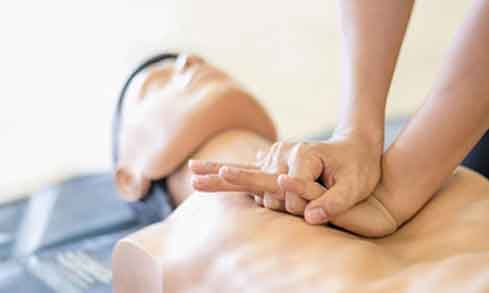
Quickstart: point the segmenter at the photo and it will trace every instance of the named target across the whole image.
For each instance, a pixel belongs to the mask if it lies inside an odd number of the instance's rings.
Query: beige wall
[[[31,1],[2,1],[0,8],[0,196],[34,188],[44,180],[85,170],[105,169],[109,167],[110,131],[110,118],[115,98],[126,75],[141,59],[164,48],[179,48],[202,54],[232,73],[259,97],[272,113],[278,124],[283,137],[299,136],[332,126],[336,120],[339,88],[339,37],[335,2],[331,0],[289,1],[223,1],[171,0],[148,1]],[[445,50],[470,1],[425,0],[418,3],[394,83],[388,110],[391,116],[412,113],[420,104],[428,91]]]

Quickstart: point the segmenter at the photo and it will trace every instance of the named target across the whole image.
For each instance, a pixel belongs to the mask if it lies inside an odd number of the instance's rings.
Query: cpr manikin
[[[115,173],[120,189],[133,201],[146,192],[150,180],[167,177],[168,193],[179,206],[164,222],[150,226],[120,241],[115,249],[113,260],[115,292],[277,292],[396,292],[400,291],[427,292],[453,290],[464,292],[483,292],[489,289],[489,238],[486,231],[489,226],[489,184],[482,176],[460,167],[434,197],[414,218],[399,228],[380,199],[368,200],[358,209],[332,222],[346,231],[328,226],[307,225],[302,218],[261,208],[247,193],[233,192],[198,193],[193,190],[186,160],[197,159],[253,164],[258,152],[267,150],[276,138],[271,120],[253,98],[227,75],[196,56],[182,56],[176,61],[169,61],[150,67],[131,85],[124,108],[125,118],[121,128],[120,162]],[[381,238],[368,238],[356,235],[374,236],[380,232],[391,235]]]

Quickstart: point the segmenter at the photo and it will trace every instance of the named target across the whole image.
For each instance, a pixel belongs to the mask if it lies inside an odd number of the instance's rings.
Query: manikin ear
[[[136,201],[141,199],[148,191],[151,183],[150,179],[143,175],[142,172],[133,172],[130,168],[118,165],[115,172],[115,179],[116,185],[121,194],[122,198],[128,201]]]

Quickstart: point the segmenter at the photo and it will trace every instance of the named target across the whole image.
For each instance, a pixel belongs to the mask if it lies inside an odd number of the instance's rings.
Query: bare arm
[[[401,223],[413,216],[432,196],[489,127],[489,0],[476,0],[464,23],[457,34],[454,45],[449,52],[448,57],[439,79],[426,102],[392,146],[388,149],[383,159],[383,176],[382,183],[386,196],[382,201],[397,219]]]
[[[382,157],[382,178],[379,185],[369,194],[372,196],[349,209],[343,209],[353,202],[348,200],[346,205],[339,201],[334,207],[342,206],[343,211],[331,219],[334,224],[361,235],[370,236],[382,236],[393,232],[397,227],[415,214],[434,194],[489,126],[489,0],[477,0],[459,33],[438,81],[426,103],[395,142]],[[384,63],[380,54],[377,60],[367,54],[376,50],[367,50],[356,44],[346,49],[351,54],[365,58],[355,57],[349,67],[352,72],[359,72],[362,67],[365,74],[354,74],[350,85],[353,94],[349,97],[349,110],[345,116],[348,127],[355,128],[355,124],[359,125],[357,129],[369,124],[368,117],[380,117],[372,114],[382,115],[377,121],[383,121],[383,107],[381,111],[371,105],[375,101],[384,103],[386,98],[371,98],[365,93],[382,92],[375,90],[380,83],[374,82],[370,85],[368,81],[369,76],[376,78],[387,71],[369,72],[368,64],[378,64],[372,70]],[[289,181],[275,183],[277,179],[266,180],[266,173],[249,173],[242,169],[240,175],[232,178],[231,174],[223,174],[227,181],[240,186],[251,186],[250,192],[263,191],[276,192],[280,187],[287,192],[294,192],[311,201],[308,205],[329,198],[331,203],[333,187],[322,195],[322,186],[303,178],[294,178],[303,180],[294,184],[289,175]],[[292,153],[293,162],[309,162],[320,150],[315,148],[312,153]],[[384,75],[384,92],[387,93],[391,76]],[[347,199],[353,192],[349,190],[338,195],[337,199]],[[353,152],[348,151],[346,155],[341,157],[345,162]],[[396,56],[392,57],[391,70],[394,68]],[[359,178],[363,178],[372,172],[363,172]],[[344,186],[357,186],[353,180]],[[351,5],[352,12],[361,5]],[[258,185],[269,182],[267,187]],[[358,53],[366,51],[365,55]],[[335,185],[340,185],[338,180]]]
[[[330,221],[342,227],[363,235],[375,236],[388,234],[397,228],[385,209],[373,198],[367,200],[378,184],[381,177],[381,158],[383,151],[385,104],[392,77],[414,2],[413,0],[400,1],[380,0],[374,3],[366,1],[342,0],[338,2],[342,21],[344,53],[344,80],[341,118],[332,138],[326,142],[292,144],[279,142],[273,145],[265,157],[282,159],[265,160],[258,167],[262,173],[253,172],[250,182],[234,181],[234,185],[243,185],[253,191],[261,191],[255,183],[263,179],[270,184],[261,192],[265,207],[303,216],[309,224],[320,224]],[[287,174],[295,180],[314,183],[318,179],[330,189],[319,186],[309,193],[293,184],[280,189],[274,177],[269,177],[267,173]],[[226,183],[214,181],[209,178],[201,177],[200,184],[193,187],[205,191],[225,190]],[[199,170],[196,164],[195,173],[215,174],[218,172],[218,168]],[[363,215],[376,213],[365,221]],[[227,180],[233,180],[232,175],[228,174]]]
[[[342,111],[337,132],[358,132],[372,141],[382,148],[386,99],[399,53],[412,10],[414,0],[403,0],[399,1],[383,0],[373,2],[369,1],[343,0],[338,2],[340,12],[343,36],[343,98]]]

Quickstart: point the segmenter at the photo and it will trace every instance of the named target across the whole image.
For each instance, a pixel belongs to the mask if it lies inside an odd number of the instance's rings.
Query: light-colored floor
[[[308,1],[227,1],[223,0],[201,1],[194,0],[136,1],[65,1],[57,0],[35,1],[20,0],[0,2],[0,197],[36,189],[51,180],[83,171],[107,169],[110,165],[110,120],[116,96],[129,70],[148,55],[166,48],[178,48],[202,54],[232,73],[261,99],[276,119],[283,137],[298,137],[307,133],[315,133],[334,124],[337,117],[340,75],[340,44],[335,1],[312,0]],[[403,51],[389,102],[388,112],[391,117],[410,114],[419,106],[429,90],[446,48],[471,1],[418,1]]]

